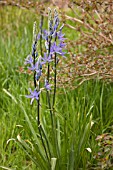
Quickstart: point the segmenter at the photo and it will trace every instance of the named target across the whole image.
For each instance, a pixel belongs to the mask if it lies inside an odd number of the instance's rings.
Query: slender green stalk
[[[50,113],[52,126],[53,127],[54,127],[53,119],[53,115],[51,105],[49,92],[47,90],[47,93],[48,105]],[[52,128],[52,129],[53,129],[53,128]]]
[[[55,54],[55,59],[54,63],[55,61],[54,66],[55,67],[54,70],[55,68],[54,75],[54,88],[53,101],[53,109],[54,107],[56,94],[56,78],[57,74],[56,65],[56,52]]]
[[[57,64],[57,54],[55,52],[54,65],[54,88],[53,101],[53,110],[54,108],[55,101],[56,93],[56,84],[57,70],[56,68]],[[55,37],[55,41],[56,43],[57,36]]]
[[[48,43],[49,43],[48,56],[48,58],[50,54],[51,44],[52,36],[50,36]],[[48,62],[47,75],[47,79],[49,83],[50,71],[50,66]]]
[[[51,156],[51,153],[49,143],[47,137],[43,128],[41,124],[40,126],[41,130],[44,136],[44,140],[45,139],[48,150],[49,154],[49,160],[50,161]],[[49,162],[49,164],[51,163]]]
[[[101,121],[100,119],[101,123],[101,130],[103,134],[103,113],[102,109],[103,101],[103,92],[104,88],[104,84],[103,82],[102,89],[100,99],[100,117]]]
[[[42,32],[43,20],[43,15],[41,15],[41,19],[40,28],[40,51],[42,58],[43,56],[42,43]]]

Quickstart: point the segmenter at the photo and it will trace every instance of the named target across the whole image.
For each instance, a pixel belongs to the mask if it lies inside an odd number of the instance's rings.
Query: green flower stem
[[[42,42],[42,28],[41,26],[40,33],[40,49],[41,57],[43,57]],[[41,15],[41,23],[43,26],[43,15]]]
[[[54,88],[53,101],[53,111],[54,109],[55,100],[56,94],[56,80],[57,72],[56,68],[57,64],[56,61],[57,63],[57,54],[55,52],[54,65]],[[57,35],[55,38],[55,43],[57,39]]]

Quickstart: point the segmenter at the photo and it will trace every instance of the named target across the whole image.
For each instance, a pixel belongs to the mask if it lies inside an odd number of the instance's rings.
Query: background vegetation
[[[113,55],[112,51],[113,41],[112,35],[113,31],[112,26],[112,6],[111,1],[100,2],[96,1],[87,1],[84,4],[83,1],[70,2],[68,8],[59,11],[61,21],[65,23],[64,31],[67,38],[67,59],[64,61],[60,60],[59,65],[58,84],[56,106],[57,130],[59,133],[59,144],[61,148],[60,155],[61,169],[69,169],[67,170],[80,169],[113,169],[113,136],[113,108],[112,110],[113,102],[112,68],[113,64],[112,59]],[[25,170],[23,169],[33,170],[38,169],[37,165],[25,152],[21,146],[18,139],[20,138],[32,148],[34,137],[28,123],[28,118],[26,121],[26,114],[28,117],[37,135],[38,135],[36,120],[36,109],[35,104],[33,107],[29,105],[29,100],[26,99],[24,95],[28,94],[27,89],[31,83],[29,76],[23,69],[24,58],[31,52],[32,40],[32,28],[35,20],[39,25],[40,15],[43,12],[45,24],[46,27],[47,6],[51,6],[51,4],[41,4],[41,2],[32,1],[30,4],[22,0],[20,3],[9,1],[1,1],[0,4],[0,71],[0,124],[0,169]],[[50,117],[47,110],[43,107],[42,110],[42,121],[48,135],[50,130]],[[34,159],[37,156],[33,153],[30,153]],[[45,99],[42,95],[42,104]],[[59,169],[57,165],[55,169]],[[49,137],[51,141],[52,136]],[[46,164],[42,163],[44,167]]]

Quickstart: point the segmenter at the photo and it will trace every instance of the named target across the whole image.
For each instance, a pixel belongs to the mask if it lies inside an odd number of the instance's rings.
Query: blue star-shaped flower
[[[33,71],[37,71],[38,69],[38,61],[37,63],[36,61],[35,66],[32,62],[31,67],[28,67],[29,70]]]
[[[29,54],[25,60],[24,64],[31,64],[32,66],[33,62],[33,59],[31,55],[30,56]]]
[[[56,53],[60,54],[61,56],[66,57],[64,56],[65,52],[63,52],[61,47],[56,45],[56,42],[54,42],[51,46],[50,52],[51,54]]]
[[[59,31],[57,34],[58,38],[60,41],[64,41],[65,40],[64,36],[66,35],[61,33],[63,32]]]
[[[36,71],[38,74],[40,69],[41,71],[42,69],[41,56],[37,59],[39,60],[35,63],[35,66],[32,62],[31,65],[32,66],[27,68],[30,69],[32,71]]]
[[[32,104],[34,100],[34,99],[39,100],[40,90],[38,93],[37,90],[31,91],[33,90],[29,89],[30,93],[30,95],[26,95],[27,98],[31,98],[31,100],[30,104],[32,105]]]
[[[42,60],[41,64],[49,63],[53,61],[51,58],[51,53],[48,57],[47,53],[44,53],[44,57],[41,58]]]

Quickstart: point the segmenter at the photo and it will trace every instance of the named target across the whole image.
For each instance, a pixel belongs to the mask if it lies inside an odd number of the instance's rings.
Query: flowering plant
[[[34,99],[35,99],[38,101],[40,97],[39,97],[41,92],[44,88],[42,87],[41,89],[40,84],[40,79],[42,75],[42,70],[45,64],[48,68],[46,73],[45,82],[46,82],[44,86],[47,91],[52,89],[50,88],[53,85],[49,83],[50,81],[50,64],[51,62],[53,67],[52,69],[54,73],[54,83],[53,87],[54,89],[53,104],[53,106],[55,102],[56,84],[56,73],[57,75],[56,68],[59,60],[58,56],[62,56],[65,57],[65,52],[63,52],[63,48],[67,45],[64,43],[65,37],[64,39],[65,34],[62,33],[63,25],[59,28],[59,19],[58,14],[56,10],[54,12],[54,19],[52,19],[51,9],[49,9],[49,11],[48,30],[44,30],[42,29],[43,23],[43,17],[41,20],[40,27],[40,31],[37,35],[36,32],[36,23],[34,23],[33,40],[32,51],[32,55],[28,55],[26,59],[25,60],[25,64],[29,70],[33,71],[34,75],[34,88],[35,88],[33,92],[30,90],[30,95],[25,96],[28,98],[31,98],[31,105]],[[40,41],[40,56],[39,56],[37,51],[38,41]],[[43,53],[42,46],[42,40],[46,41],[45,42],[45,50]]]
[[[30,128],[38,146],[40,145],[40,141],[41,139],[42,150],[38,153],[42,159],[42,160],[46,162],[47,163],[43,168],[41,164],[41,169],[47,169],[54,168],[57,166],[60,168],[58,163],[56,163],[56,159],[60,160],[60,150],[58,142],[56,118],[55,115],[55,105],[57,81],[57,67],[59,60],[59,56],[61,56],[65,58],[65,53],[62,49],[67,45],[64,43],[65,37],[64,39],[65,34],[61,33],[64,26],[59,27],[60,24],[58,14],[56,10],[54,10],[54,18],[52,18],[51,8],[50,10],[49,8],[48,19],[48,30],[44,30],[43,27],[43,15],[41,18],[40,26],[40,30],[38,34],[37,35],[36,28],[36,22],[34,23],[33,32],[33,42],[31,55],[30,53],[25,60],[25,65],[33,74],[34,85],[34,90],[29,89],[30,94],[25,96],[31,99],[30,105],[31,103],[31,106],[36,99],[37,103],[37,121],[40,140],[39,140],[34,132],[32,125],[26,113],[25,114],[26,118],[29,123]],[[46,109],[50,111],[51,128],[50,132],[52,140],[50,143],[48,136],[48,135],[45,130],[44,127],[41,117],[42,105],[40,96],[43,91],[46,91]],[[28,149],[26,143],[19,138],[18,136],[18,140],[23,144],[26,149]],[[37,165],[36,160],[32,159],[35,163]],[[36,153],[37,151],[36,147],[34,147],[34,151],[36,148]],[[36,155],[33,157],[37,157]],[[38,166],[40,166],[39,162]],[[44,46],[43,44],[44,41]],[[50,148],[52,147],[53,149]],[[43,150],[44,152],[41,151]]]

